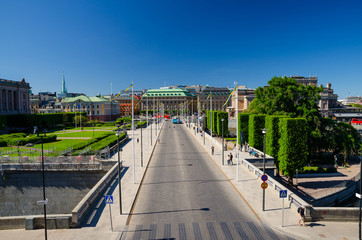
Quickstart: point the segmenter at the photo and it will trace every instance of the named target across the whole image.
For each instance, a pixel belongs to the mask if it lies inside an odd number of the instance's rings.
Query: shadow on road
[[[156,214],[163,213],[180,212],[197,211],[210,211],[210,209],[208,208],[203,208],[199,209],[190,209],[178,210],[162,211],[149,212],[141,213],[134,213],[131,215],[139,215]]]

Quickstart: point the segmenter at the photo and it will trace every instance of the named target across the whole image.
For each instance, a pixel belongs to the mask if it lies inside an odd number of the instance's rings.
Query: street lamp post
[[[262,129],[263,137],[264,137],[263,146],[263,175],[265,175],[265,145],[266,137],[267,129],[263,128],[265,129]],[[265,211],[265,188],[263,188],[263,211]]]
[[[222,127],[222,165],[224,165],[224,118],[221,119]]]
[[[359,199],[359,239],[361,239],[361,223],[362,215],[361,211],[362,205],[361,206],[362,199],[360,198]],[[360,151],[360,157],[359,155],[360,161],[360,196],[362,195],[362,176],[361,178],[362,172],[362,156]]]
[[[46,200],[45,187],[45,171],[44,160],[43,143],[43,137],[42,135],[40,136],[41,140],[41,151],[42,169],[42,176],[43,194],[43,201],[38,201],[43,203],[40,204],[43,204],[44,208],[44,222],[45,236],[45,240],[47,240],[47,232],[46,209],[46,205],[48,201]],[[34,129],[34,133],[36,133],[39,138],[39,131],[37,127],[35,125]],[[44,131],[44,133],[46,137],[46,133]]]
[[[120,170],[122,166],[121,167],[120,154],[119,137],[120,133],[121,135],[121,130],[119,126],[118,126],[116,130],[117,140],[118,157],[118,174],[119,190],[119,201],[120,211],[120,215],[122,215],[122,204],[121,195],[122,197],[121,192],[121,185]]]
[[[140,138],[141,138],[140,142],[141,146],[140,145],[141,149],[141,167],[143,167],[143,139],[142,130],[143,126],[141,121],[141,125],[140,128],[141,134]]]

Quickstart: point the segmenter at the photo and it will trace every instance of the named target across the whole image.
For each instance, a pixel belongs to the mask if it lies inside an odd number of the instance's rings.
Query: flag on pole
[[[225,105],[226,107],[226,105],[230,99],[232,95],[236,90],[238,86],[236,85],[234,89],[230,94],[228,98],[222,107],[222,109]]]
[[[120,91],[112,100],[111,98],[111,102],[113,100],[123,93],[127,91],[132,87],[133,87],[133,84],[131,84],[128,88],[123,91]]]
[[[210,98],[211,94],[212,93],[210,93],[205,101],[205,102],[202,108],[204,108],[206,104],[208,99]]]
[[[142,100],[144,95],[145,95],[147,94],[143,94],[141,97],[141,98],[135,106],[135,109],[138,105]],[[133,99],[133,96],[132,97]]]

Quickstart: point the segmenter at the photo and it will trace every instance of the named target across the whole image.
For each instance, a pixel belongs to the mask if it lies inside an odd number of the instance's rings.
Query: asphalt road
[[[127,230],[123,234],[122,239],[291,239],[263,225],[222,173],[215,165],[208,155],[185,129],[183,125],[173,124],[169,120],[164,126],[160,137],[161,141],[156,148],[148,169]]]

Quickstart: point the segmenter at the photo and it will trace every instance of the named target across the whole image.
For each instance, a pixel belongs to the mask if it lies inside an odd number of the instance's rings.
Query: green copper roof
[[[79,96],[75,97],[64,98],[61,103],[72,103],[77,101],[88,102],[109,102],[109,100],[102,97],[92,97],[82,96]]]
[[[178,89],[149,89],[144,95],[144,97],[181,97],[192,96],[192,95],[189,91],[182,89]]]

